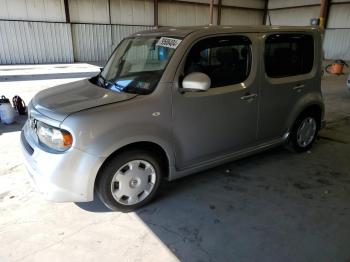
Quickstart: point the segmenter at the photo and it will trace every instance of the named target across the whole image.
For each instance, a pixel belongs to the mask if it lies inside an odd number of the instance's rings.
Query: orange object
[[[343,70],[344,64],[338,63],[333,63],[331,67],[331,73],[336,74],[342,74],[343,72]]]

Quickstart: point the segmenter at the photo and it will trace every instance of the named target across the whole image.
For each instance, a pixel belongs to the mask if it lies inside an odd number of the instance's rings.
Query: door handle
[[[299,84],[295,86],[291,89],[294,91],[299,92],[306,86],[303,84]]]
[[[243,96],[242,95],[241,100],[246,100],[244,101],[248,100],[252,100],[257,97],[257,94],[247,94]]]

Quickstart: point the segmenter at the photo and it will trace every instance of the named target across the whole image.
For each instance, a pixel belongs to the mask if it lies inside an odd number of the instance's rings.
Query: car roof
[[[173,27],[162,27],[155,29],[138,32],[131,36],[145,36],[149,35],[156,36],[172,36],[185,37],[190,34],[196,32],[204,34],[206,32],[211,35],[213,34],[232,33],[245,33],[268,32],[292,32],[319,31],[319,27],[307,26],[265,26],[261,25],[257,26],[223,26],[211,26],[195,26]]]

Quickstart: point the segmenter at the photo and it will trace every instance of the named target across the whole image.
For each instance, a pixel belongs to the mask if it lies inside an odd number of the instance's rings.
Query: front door
[[[174,84],[173,97],[173,125],[176,168],[181,170],[212,159],[218,159],[255,143],[257,130],[258,89],[257,74],[257,51],[253,42],[254,34],[212,37],[201,40],[192,46],[182,67],[182,76],[195,72],[201,72],[207,74],[211,80],[211,87],[205,92],[181,92],[181,76],[178,82]]]

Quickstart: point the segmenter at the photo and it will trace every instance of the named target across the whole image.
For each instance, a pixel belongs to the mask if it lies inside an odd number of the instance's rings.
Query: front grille
[[[21,140],[23,145],[27,152],[31,155],[34,153],[34,150],[27,141],[24,135],[24,133],[22,130],[21,135]]]

